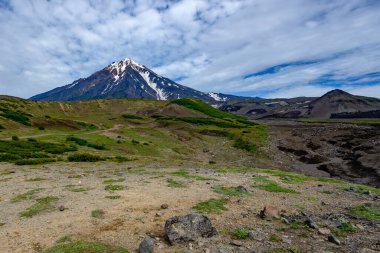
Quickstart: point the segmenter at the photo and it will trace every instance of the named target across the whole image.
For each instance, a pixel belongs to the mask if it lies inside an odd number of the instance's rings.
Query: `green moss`
[[[59,244],[51,248],[46,250],[44,253],[128,253],[127,249],[121,247],[117,247],[106,244],[99,242],[98,242],[77,241],[64,244]]]
[[[103,184],[110,184],[120,182],[124,182],[125,180],[125,178],[120,178],[116,179],[108,179],[104,181],[103,180]]]
[[[272,234],[269,239],[269,240],[273,242],[277,242],[281,241],[281,239],[278,235],[274,234]]]
[[[185,187],[184,183],[180,181],[177,181],[173,179],[167,179],[168,187],[180,188]]]
[[[208,213],[220,214],[224,211],[228,210],[225,206],[227,203],[227,201],[223,199],[209,199],[211,200],[204,201],[197,204],[192,207],[194,209],[201,212]]]
[[[113,196],[109,195],[111,196],[106,196],[106,198],[116,200],[114,199],[119,199],[122,197],[119,195],[111,195]]]
[[[360,205],[355,207],[351,209],[351,214],[356,215],[360,217],[365,219],[370,220],[380,221],[380,205],[377,204],[376,206],[375,204],[371,206],[369,205]]]
[[[35,198],[37,193],[41,192],[42,188],[36,188],[38,189],[33,189],[26,192],[22,194],[20,194],[11,199],[11,202],[16,203],[16,202],[20,202],[26,200],[30,200]]]
[[[356,233],[358,230],[359,229],[355,227],[350,223],[342,223],[341,225],[333,229],[332,232],[338,236],[344,237],[345,236],[348,234]]]
[[[239,187],[229,187],[221,186],[217,186],[214,188],[214,192],[229,196],[252,196],[252,194],[247,192],[242,191]]]
[[[36,203],[31,206],[25,211],[20,214],[21,217],[27,217],[29,218],[34,216],[42,212],[45,212],[53,209],[54,208],[52,204],[54,202],[58,200],[58,198],[54,196],[49,196],[41,198],[40,198],[36,200]]]
[[[91,211],[91,217],[101,219],[105,218],[104,217],[105,212],[101,209],[98,209]]]
[[[107,185],[105,188],[105,190],[113,191],[124,190],[125,188],[124,186],[118,185]]]
[[[231,235],[233,239],[243,240],[248,238],[249,236],[249,231],[247,229],[243,228],[237,228],[235,229],[231,232]]]
[[[274,181],[271,180],[266,177],[260,176],[258,176],[254,178],[254,181],[257,183],[253,186],[259,189],[271,192],[288,193],[297,193],[295,190],[287,188],[280,186]]]

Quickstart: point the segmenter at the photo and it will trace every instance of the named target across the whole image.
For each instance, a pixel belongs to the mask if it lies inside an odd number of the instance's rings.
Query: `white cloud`
[[[131,57],[143,64],[153,68],[157,73],[174,79],[181,78],[180,83],[205,91],[216,91],[228,93],[240,93],[265,96],[285,96],[318,95],[339,85],[320,85],[314,82],[327,74],[332,80],[343,81],[338,87],[345,87],[348,91],[380,97],[375,77],[352,82],[350,78],[378,72],[380,68],[380,15],[380,2],[367,0],[291,0],[287,1],[277,0],[185,0],[181,1],[159,0],[134,1],[68,0],[35,1],[11,0],[8,4],[10,8],[0,7],[0,93],[26,97],[69,83],[78,78],[87,76],[114,61],[127,57]],[[316,60],[313,64],[289,66],[275,73],[243,79],[245,76],[281,64],[292,63],[307,60]],[[337,57],[331,56],[347,52]]]

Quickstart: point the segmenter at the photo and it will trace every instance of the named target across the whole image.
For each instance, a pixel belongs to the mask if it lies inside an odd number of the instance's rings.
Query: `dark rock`
[[[175,216],[167,220],[165,224],[165,236],[171,245],[178,243],[190,241],[194,241],[201,237],[206,238],[213,237],[211,236],[217,235],[217,230],[213,227],[211,222],[209,218],[203,215],[197,214],[190,214],[183,216]]]
[[[139,248],[139,253],[153,253],[154,251],[154,241],[151,237],[147,236],[148,237],[145,237],[143,241],[140,243]]]
[[[308,217],[305,223],[306,223],[307,226],[311,228],[316,229],[318,228],[318,226],[312,219]]]
[[[237,186],[236,189],[239,193],[240,192],[245,193],[249,191],[243,186]]]
[[[64,211],[65,209],[66,208],[62,205],[61,205],[58,207],[59,211]]]
[[[337,245],[340,245],[341,243],[339,239],[335,236],[331,234],[328,236],[328,241],[333,243]]]
[[[169,207],[168,204],[162,204],[161,207],[161,209],[167,209]]]

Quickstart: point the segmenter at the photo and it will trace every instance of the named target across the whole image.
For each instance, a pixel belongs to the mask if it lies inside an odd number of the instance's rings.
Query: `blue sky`
[[[380,1],[374,0],[212,0],[188,0],[180,1],[158,0],[123,1],[119,0],[48,0],[0,0],[0,93],[27,98],[31,96],[72,82],[81,77],[85,77],[115,61],[129,57],[159,73],[180,83],[205,92],[211,91],[250,96],[273,97],[318,96],[334,88],[339,88],[358,95],[380,97]]]

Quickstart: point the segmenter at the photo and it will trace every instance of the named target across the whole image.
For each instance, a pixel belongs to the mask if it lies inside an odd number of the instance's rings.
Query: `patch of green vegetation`
[[[98,128],[93,124],[84,122],[76,121],[77,122],[74,122],[83,128],[87,130],[95,130]]]
[[[111,196],[106,196],[106,198],[116,200],[114,199],[119,199],[122,197],[119,195],[109,195]]]
[[[281,241],[281,240],[280,236],[276,235],[277,234],[272,234],[269,239],[269,241],[273,242],[277,242]]]
[[[52,196],[48,196],[46,197],[40,198],[36,200],[36,203],[31,206],[25,211],[20,214],[21,217],[25,217],[29,218],[34,216],[42,212],[48,211],[53,209],[54,208],[52,204],[54,202],[58,200],[58,197]]]
[[[111,159],[113,160],[115,160],[113,161],[121,163],[123,162],[132,161],[137,159],[135,159],[127,157],[120,156],[116,156]]]
[[[34,141],[16,140],[10,141],[0,140],[0,161],[10,162],[14,162],[18,161],[18,165],[29,164],[29,163],[23,160],[35,158],[36,161],[31,160],[30,164],[39,164],[49,162],[53,162],[53,160],[44,160],[47,159],[51,159],[49,154],[62,154],[66,152],[74,151],[78,150],[74,147],[60,144],[44,142],[40,141]]]
[[[304,228],[305,226],[305,222],[301,220],[295,220],[290,223],[290,228],[295,229]]]
[[[306,181],[317,181],[321,182],[338,183],[342,183],[344,182],[338,179],[323,177],[312,177],[297,173],[279,170],[275,170],[261,169],[260,172],[268,174],[275,176],[280,177],[283,182],[291,184],[298,184],[302,183]]]
[[[235,166],[233,167],[223,167],[215,168],[215,171],[219,173],[236,173],[253,172],[257,172],[258,170],[257,168],[247,167],[242,167],[244,166],[238,167],[239,166]]]
[[[105,212],[101,209],[98,209],[91,211],[91,217],[95,218],[102,219],[104,218]]]
[[[182,169],[172,172],[169,173],[170,175],[192,179],[200,181],[214,180],[212,178],[196,175],[190,175],[188,171],[184,169]]]
[[[81,153],[83,154],[75,154],[68,156],[68,161],[73,162],[94,162],[107,160],[105,158],[97,155],[94,155],[86,153]]]
[[[180,188],[185,187],[184,183],[180,181],[177,181],[173,179],[167,179],[168,187]]]
[[[59,238],[56,242],[57,244],[71,242],[73,241],[70,236],[66,235],[67,236],[63,236]]]
[[[371,186],[365,185],[354,184],[350,184],[349,186],[344,188],[344,190],[347,190],[354,189],[356,193],[357,192],[361,194],[371,192],[375,194],[380,194],[380,188],[376,188]]]
[[[224,211],[229,210],[224,206],[227,204],[227,200],[223,199],[209,199],[211,200],[204,201],[197,204],[192,207],[194,209],[198,211],[211,214],[212,213],[216,214],[220,214]]]
[[[125,119],[130,120],[141,120],[145,118],[142,117],[137,115],[129,114],[124,114],[121,116]]]
[[[242,138],[243,137],[240,137],[236,139],[233,145],[233,147],[240,149],[245,150],[249,152],[256,152],[257,150],[257,146],[253,143],[247,140]]]
[[[79,187],[68,187],[67,190],[73,192],[77,192],[75,193],[80,192],[85,192],[90,190],[89,188]]]
[[[64,244],[60,244],[56,245],[51,248],[46,250],[44,253],[126,253],[130,252],[126,249],[121,247],[117,247],[106,244],[99,242],[98,242],[77,241]]]
[[[105,190],[113,191],[124,190],[125,188],[124,186],[118,185],[110,185],[112,184],[108,185],[105,187]]]
[[[41,192],[42,188],[36,188],[38,189],[33,189],[26,192],[18,195],[11,199],[12,204],[13,203],[20,202],[26,200],[30,200],[35,198],[37,193]]]
[[[242,240],[247,239],[249,236],[249,231],[247,229],[243,228],[237,228],[232,231],[231,230],[231,235],[233,239]]]
[[[36,165],[50,163],[56,162],[57,160],[53,158],[38,158],[34,159],[24,159],[16,160],[14,163],[17,165]]]
[[[120,178],[116,179],[108,179],[104,181],[103,180],[103,184],[110,184],[120,182],[124,182],[125,180],[125,178]]]
[[[214,192],[229,196],[252,196],[252,194],[244,191],[241,187],[237,186],[238,187],[229,187],[221,186],[217,186],[214,188]]]
[[[254,177],[254,181],[257,183],[253,186],[259,189],[271,192],[288,193],[297,193],[295,190],[287,188],[280,186],[274,181],[271,180],[266,177],[262,176],[258,176]]]
[[[104,150],[106,149],[105,145],[102,144],[102,145],[97,144],[88,142],[87,140],[72,136],[70,136],[66,138],[66,141],[68,141],[76,143],[76,144],[81,146],[85,146],[99,150]]]
[[[20,111],[15,111],[7,109],[0,109],[2,111],[0,114],[0,116],[19,123],[25,125],[29,126],[30,124],[30,118],[29,118],[31,115],[25,113]]]
[[[351,214],[356,215],[360,217],[365,219],[370,220],[380,221],[380,205],[375,205],[360,205],[355,207],[351,209]]]
[[[5,127],[0,124],[0,130],[5,129]]]
[[[358,228],[354,227],[351,223],[342,223],[342,224],[332,230],[332,232],[338,236],[344,237],[345,236],[348,234],[354,233],[358,232]]]
[[[380,126],[380,119],[370,118],[367,119],[363,118],[357,119],[298,119],[297,121],[301,122],[310,123],[329,123],[348,124],[363,125]]]

